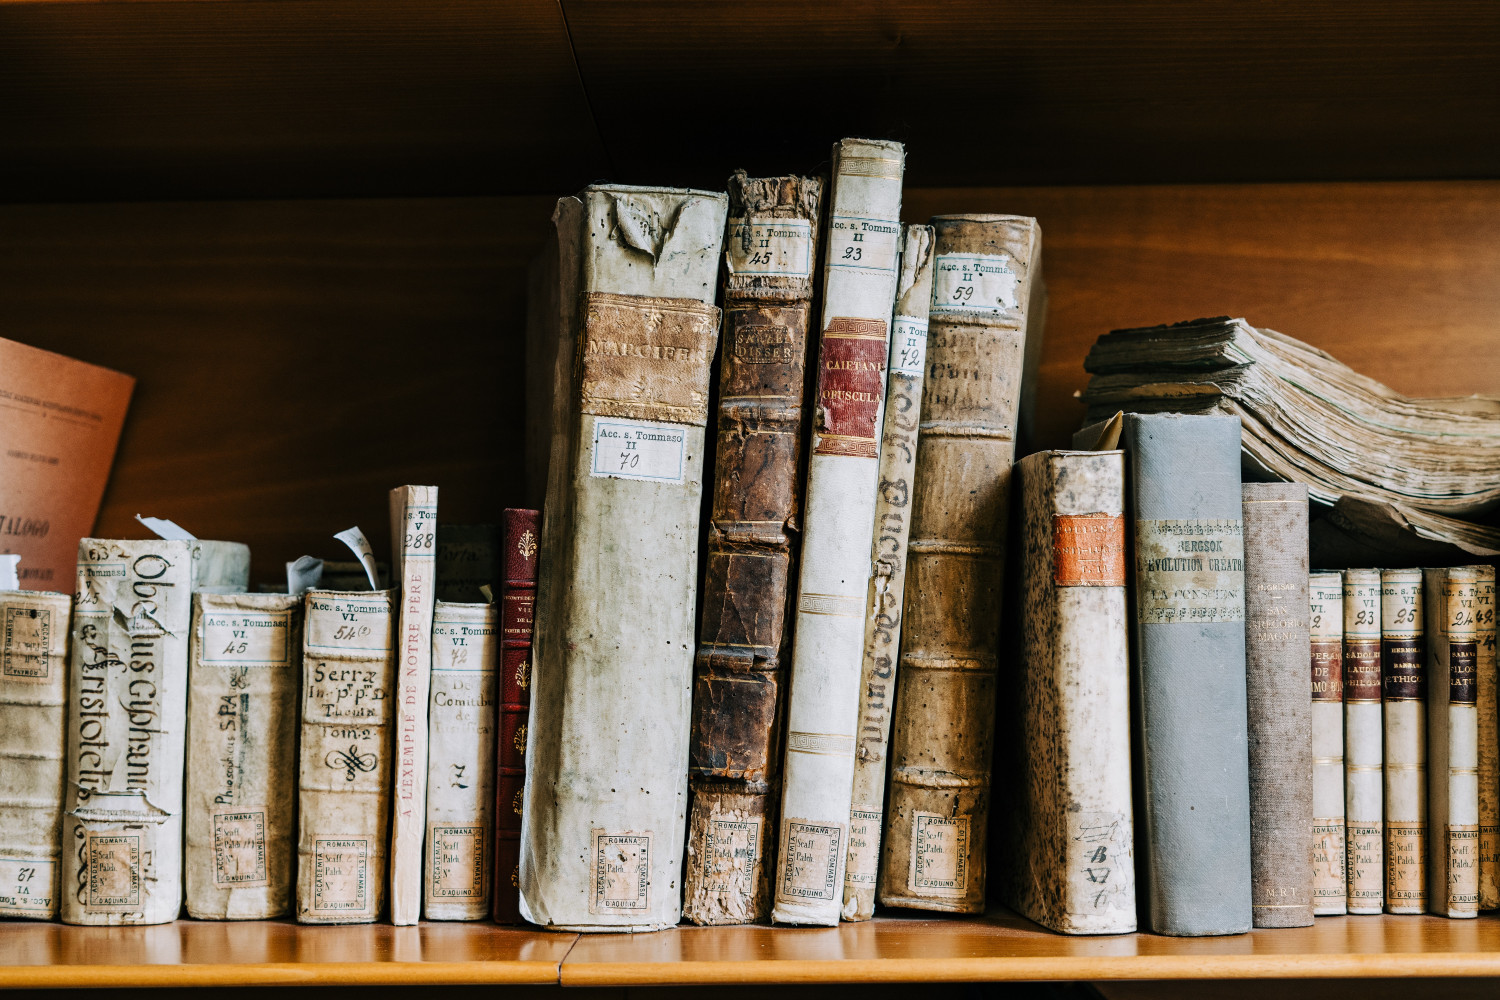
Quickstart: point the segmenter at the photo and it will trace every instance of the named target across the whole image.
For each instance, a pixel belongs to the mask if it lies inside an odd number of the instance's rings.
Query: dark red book
[[[502,515],[501,530],[502,549],[501,614],[502,645],[501,692],[497,754],[493,917],[500,923],[519,923],[519,851],[525,771],[525,749],[530,696],[534,610],[537,575],[537,557],[541,514],[535,509],[505,509]]]

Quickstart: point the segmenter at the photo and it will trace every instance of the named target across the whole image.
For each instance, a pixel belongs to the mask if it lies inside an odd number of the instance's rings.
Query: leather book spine
[[[1493,910],[1500,906],[1500,735],[1497,731],[1500,700],[1497,694],[1495,599],[1496,574],[1493,565],[1476,566],[1478,573],[1476,594],[1477,668],[1477,724],[1480,836],[1480,910]]]
[[[291,912],[295,833],[296,743],[302,644],[302,597],[283,594],[199,594],[195,595],[190,647],[187,722],[185,864],[187,911],[194,919],[269,920]]]
[[[1349,914],[1379,914],[1384,908],[1383,776],[1383,735],[1381,655],[1381,581],[1378,569],[1348,569],[1344,575],[1344,648],[1345,778],[1347,905]]]
[[[1243,933],[1253,926],[1245,650],[1245,616],[1239,418],[1206,415],[1125,414],[1121,441],[1127,453],[1134,534],[1135,674],[1140,763],[1138,842],[1143,853],[1148,927],[1156,933],[1189,936]]]
[[[905,149],[896,142],[845,139],[834,147],[816,396],[806,486],[803,548],[799,568],[783,784],[773,884],[773,922],[835,926],[841,914],[847,851],[867,593],[870,576],[880,439],[901,230],[899,219]]]
[[[1306,485],[1294,483],[1249,483],[1242,486],[1245,563],[1246,676],[1249,733],[1253,920],[1255,927],[1299,927],[1313,924],[1312,873],[1313,790],[1312,785],[1311,703],[1304,685],[1310,654],[1308,575],[1308,497]]]
[[[866,602],[864,648],[859,695],[859,715],[842,917],[846,920],[869,920],[874,912],[887,779],[888,747],[905,596],[906,563],[925,367],[927,326],[931,299],[933,231],[929,226],[909,226],[905,228],[890,353],[876,504],[872,570]]]
[[[1021,541],[1022,665],[1002,683],[1002,701],[1019,705],[1020,732],[1007,743],[1020,757],[1000,757],[998,766],[1016,772],[1016,794],[996,821],[1004,833],[1005,863],[999,875],[1004,900],[1020,913],[1050,929],[1069,934],[1127,933],[1136,929],[1130,750],[1130,695],[1127,617],[1123,452],[1044,451],[1025,457],[1016,466],[1022,518]]]
[[[1420,569],[1381,570],[1381,657],[1384,740],[1384,795],[1385,911],[1392,913],[1419,914],[1427,911],[1427,710],[1428,684],[1424,638],[1422,573]]]
[[[532,662],[541,511],[529,509],[507,509],[502,513],[500,615],[501,619],[500,710],[495,763],[493,917],[499,923],[519,923],[519,864],[527,733],[532,677]]]
[[[64,923],[91,925],[161,924],[177,919],[183,903],[183,821],[189,640],[193,592],[207,588],[246,589],[250,558],[246,545],[194,540],[113,540],[86,538],[79,541],[78,575],[73,607],[69,678],[69,759],[64,811],[61,916]]]
[[[1035,219],[1017,216],[966,215],[934,217],[933,293],[908,555],[907,594],[891,745],[891,771],[879,896],[883,905],[962,913],[982,913],[985,900],[985,864],[1005,542],[1032,277],[1040,262],[1041,233]]]
[[[37,591],[0,591],[0,917],[51,920],[59,914],[62,815],[67,754],[67,717],[68,695],[67,654],[72,598],[66,594]]]
[[[1313,906],[1315,915],[1341,915],[1347,913],[1346,845],[1344,811],[1345,774],[1344,769],[1343,696],[1343,578],[1340,572],[1319,571],[1311,574],[1309,582],[1311,655],[1311,714],[1313,766],[1314,856]]]
[[[305,595],[298,785],[297,921],[312,924],[369,923],[379,918],[385,905],[395,744],[391,737],[397,665],[396,639],[399,591],[311,591]]]
[[[1428,912],[1453,918],[1475,918],[1479,911],[1479,863],[1477,671],[1479,638],[1476,618],[1479,566],[1423,569],[1426,628],[1428,636],[1428,691],[1429,773]]]
[[[681,914],[699,530],[711,363],[718,343],[717,275],[725,225],[726,196],[710,191],[594,185],[556,211],[561,258],[577,265],[559,269],[560,302],[573,301],[563,314],[554,396],[553,445],[539,559],[533,688],[528,729],[520,880],[522,917],[550,928],[586,931],[654,930],[677,924]]]
[[[790,648],[789,587],[796,534],[802,432],[810,411],[805,390],[808,335],[823,185],[821,179],[798,177],[749,178],[741,172],[731,177],[724,257],[724,335],[719,381],[715,473],[706,539],[707,556],[695,666],[689,768],[690,806],[686,855],[684,917],[697,924],[730,924],[767,919],[771,906],[769,879],[774,843],[783,675]]]

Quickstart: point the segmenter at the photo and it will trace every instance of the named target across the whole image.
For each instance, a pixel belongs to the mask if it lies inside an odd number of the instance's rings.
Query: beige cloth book
[[[1491,910],[1500,907],[1500,734],[1497,729],[1500,698],[1497,694],[1495,599],[1496,574],[1493,565],[1476,566],[1478,573],[1476,597],[1477,665],[1477,725],[1479,781],[1480,863],[1480,910]]]
[[[72,598],[62,593],[0,590],[0,917],[51,920],[58,916],[62,807],[66,759],[67,653]]]
[[[1314,856],[1313,915],[1339,915],[1347,913],[1344,743],[1343,720],[1343,582],[1342,573],[1321,571],[1310,574],[1309,587],[1311,649]]]
[[[490,909],[498,689],[497,663],[500,645],[498,604],[437,602],[432,631],[432,678],[429,720],[427,823],[424,881],[424,916],[430,920],[477,920],[487,917]],[[524,723],[513,738],[525,745]]]
[[[1428,635],[1429,822],[1428,855],[1428,912],[1455,918],[1476,918],[1479,908],[1479,814],[1477,721],[1478,603],[1478,566],[1423,569],[1426,628]]]
[[[176,920],[183,902],[183,820],[189,642],[193,591],[217,588],[243,590],[248,582],[250,549],[238,543],[191,540],[113,540],[85,538],[79,544],[69,677],[69,755],[63,842],[66,846],[61,915],[65,923],[96,925],[155,924]]]
[[[1349,569],[1344,574],[1344,628],[1345,798],[1347,859],[1347,906],[1350,914],[1379,914],[1384,907],[1383,781],[1383,738],[1381,694],[1381,582],[1379,569]]]
[[[189,666],[185,841],[186,905],[190,915],[199,919],[255,920],[285,916],[291,910],[295,817],[297,709],[301,667],[303,598],[298,594],[195,594]]]
[[[414,925],[420,917],[423,885],[423,849],[427,815],[426,794],[428,764],[428,716],[432,667],[431,644],[436,585],[435,560],[436,553],[438,488],[434,486],[403,486],[391,490],[389,498],[392,534],[393,571],[401,587],[393,718],[395,788],[392,800],[393,815],[390,842],[390,920],[395,925]]]
[[[388,840],[391,820],[393,742],[391,736],[396,665],[395,632],[398,591],[312,591],[305,596],[303,672],[298,789],[297,921],[318,924],[374,922],[385,905]]]
[[[1384,793],[1385,909],[1391,913],[1420,914],[1427,910],[1426,842],[1428,833],[1427,802],[1427,654],[1424,642],[1422,570],[1418,569],[1382,570],[1381,614],[1384,733]]]

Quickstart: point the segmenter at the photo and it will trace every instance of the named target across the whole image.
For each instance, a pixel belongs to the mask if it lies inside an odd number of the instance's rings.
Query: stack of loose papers
[[[1428,399],[1408,398],[1348,368],[1327,354],[1293,338],[1225,316],[1164,326],[1113,331],[1099,338],[1084,363],[1092,378],[1082,394],[1091,422],[1118,412],[1223,412],[1242,418],[1244,461],[1252,478],[1306,482],[1314,499],[1333,506],[1343,499],[1386,508],[1421,538],[1451,544],[1478,555],[1500,555],[1500,530],[1470,521],[1500,508],[1500,399],[1480,397]]]

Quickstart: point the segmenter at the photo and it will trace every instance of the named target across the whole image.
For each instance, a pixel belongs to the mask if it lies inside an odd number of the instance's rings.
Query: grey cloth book
[[[1135,623],[1134,674],[1139,752],[1138,884],[1146,894],[1146,925],[1156,933],[1185,936],[1243,933],[1252,927],[1252,907],[1245,639],[1245,589],[1238,418],[1207,415],[1126,414],[1121,442],[1128,454],[1130,514],[1134,531],[1133,603]]]

